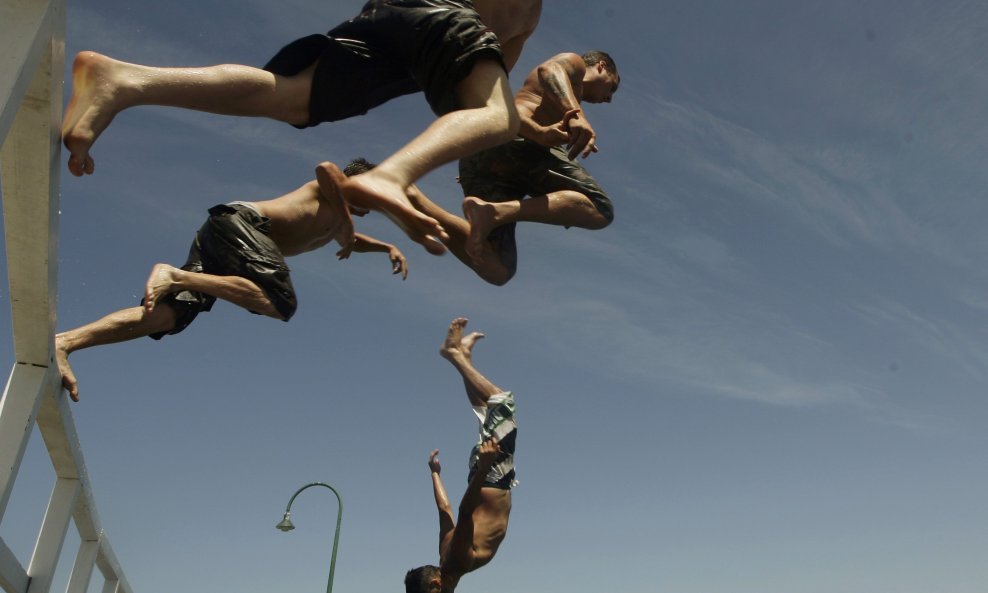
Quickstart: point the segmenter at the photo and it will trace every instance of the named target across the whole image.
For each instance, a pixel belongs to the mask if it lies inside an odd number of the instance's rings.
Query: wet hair
[[[617,69],[616,64],[611,56],[606,52],[594,50],[586,53],[582,56],[584,62],[587,67],[593,66],[602,62],[604,65],[605,69],[612,73],[616,73]]]
[[[428,593],[430,581],[440,576],[440,567],[432,565],[426,565],[409,570],[406,574],[404,581],[406,593]]]
[[[362,157],[357,157],[350,162],[343,170],[344,174],[348,177],[364,173],[376,167],[377,165],[368,161],[368,160]]]

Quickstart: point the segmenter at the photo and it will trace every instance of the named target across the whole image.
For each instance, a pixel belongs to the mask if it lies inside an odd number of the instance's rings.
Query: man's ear
[[[438,577],[433,577],[429,582],[430,591],[434,591],[437,592],[441,591],[441,579]]]

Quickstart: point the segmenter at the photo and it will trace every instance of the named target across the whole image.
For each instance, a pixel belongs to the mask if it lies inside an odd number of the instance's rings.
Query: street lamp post
[[[342,501],[339,493],[331,486],[325,483],[319,482],[313,482],[298,489],[291,497],[287,505],[282,521],[277,524],[276,528],[282,531],[288,532],[295,528],[290,519],[291,513],[291,507],[296,497],[303,491],[314,486],[321,486],[329,489],[335,494],[338,501],[338,513],[331,560],[327,589],[327,593],[332,593],[335,567],[342,515]]]

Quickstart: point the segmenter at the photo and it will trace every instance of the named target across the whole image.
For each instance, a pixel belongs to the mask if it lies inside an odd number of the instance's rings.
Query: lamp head
[[[293,530],[295,527],[290,519],[290,512],[286,512],[281,522],[276,525],[276,528],[282,531],[287,532]]]

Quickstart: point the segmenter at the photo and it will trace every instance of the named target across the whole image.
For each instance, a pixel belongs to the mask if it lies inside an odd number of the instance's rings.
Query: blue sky
[[[390,276],[386,259],[373,253],[337,263],[330,249],[290,261],[301,307],[288,325],[220,304],[179,336],[78,352],[72,357],[84,400],[73,408],[105,528],[135,590],[320,590],[325,584],[335,508],[328,492],[306,492],[295,504],[295,533],[273,530],[292,491],[311,480],[329,481],[342,492],[345,508],[335,588],[340,591],[400,590],[404,570],[436,559],[436,522],[426,462],[429,449],[440,447],[449,493],[459,499],[476,428],[457,375],[436,353],[449,320],[463,314],[488,335],[475,352],[479,368],[517,395],[520,422],[519,475],[510,532],[493,565],[461,581],[461,591],[495,592],[511,583],[528,590],[655,592],[979,592],[988,587],[985,449],[988,414],[988,252],[985,154],[988,149],[988,7],[979,2],[587,1],[550,2],[511,80],[557,52],[605,49],[617,60],[623,83],[612,104],[586,107],[602,148],[585,163],[614,201],[617,220],[602,232],[529,225],[519,229],[519,275],[506,287],[487,286],[452,258],[425,255],[380,216],[358,220],[358,229],[401,245],[410,261],[405,283]],[[148,107],[121,113],[95,146],[96,176],[62,179],[58,328],[71,328],[137,302],[152,264],[183,262],[192,234],[215,202],[271,198],[305,183],[320,160],[383,159],[432,118],[420,95],[394,101],[364,117],[303,131],[273,122]],[[142,3],[79,0],[69,3],[66,55],[89,48],[129,61],[157,65],[259,64],[293,38],[325,30],[357,12],[359,2],[194,2]],[[52,477],[41,471],[24,474],[0,531],[25,564]],[[419,183],[439,204],[458,210],[455,167],[445,167]],[[28,457],[46,471],[44,447],[35,436]],[[0,344],[4,360],[13,361],[9,340]]]

